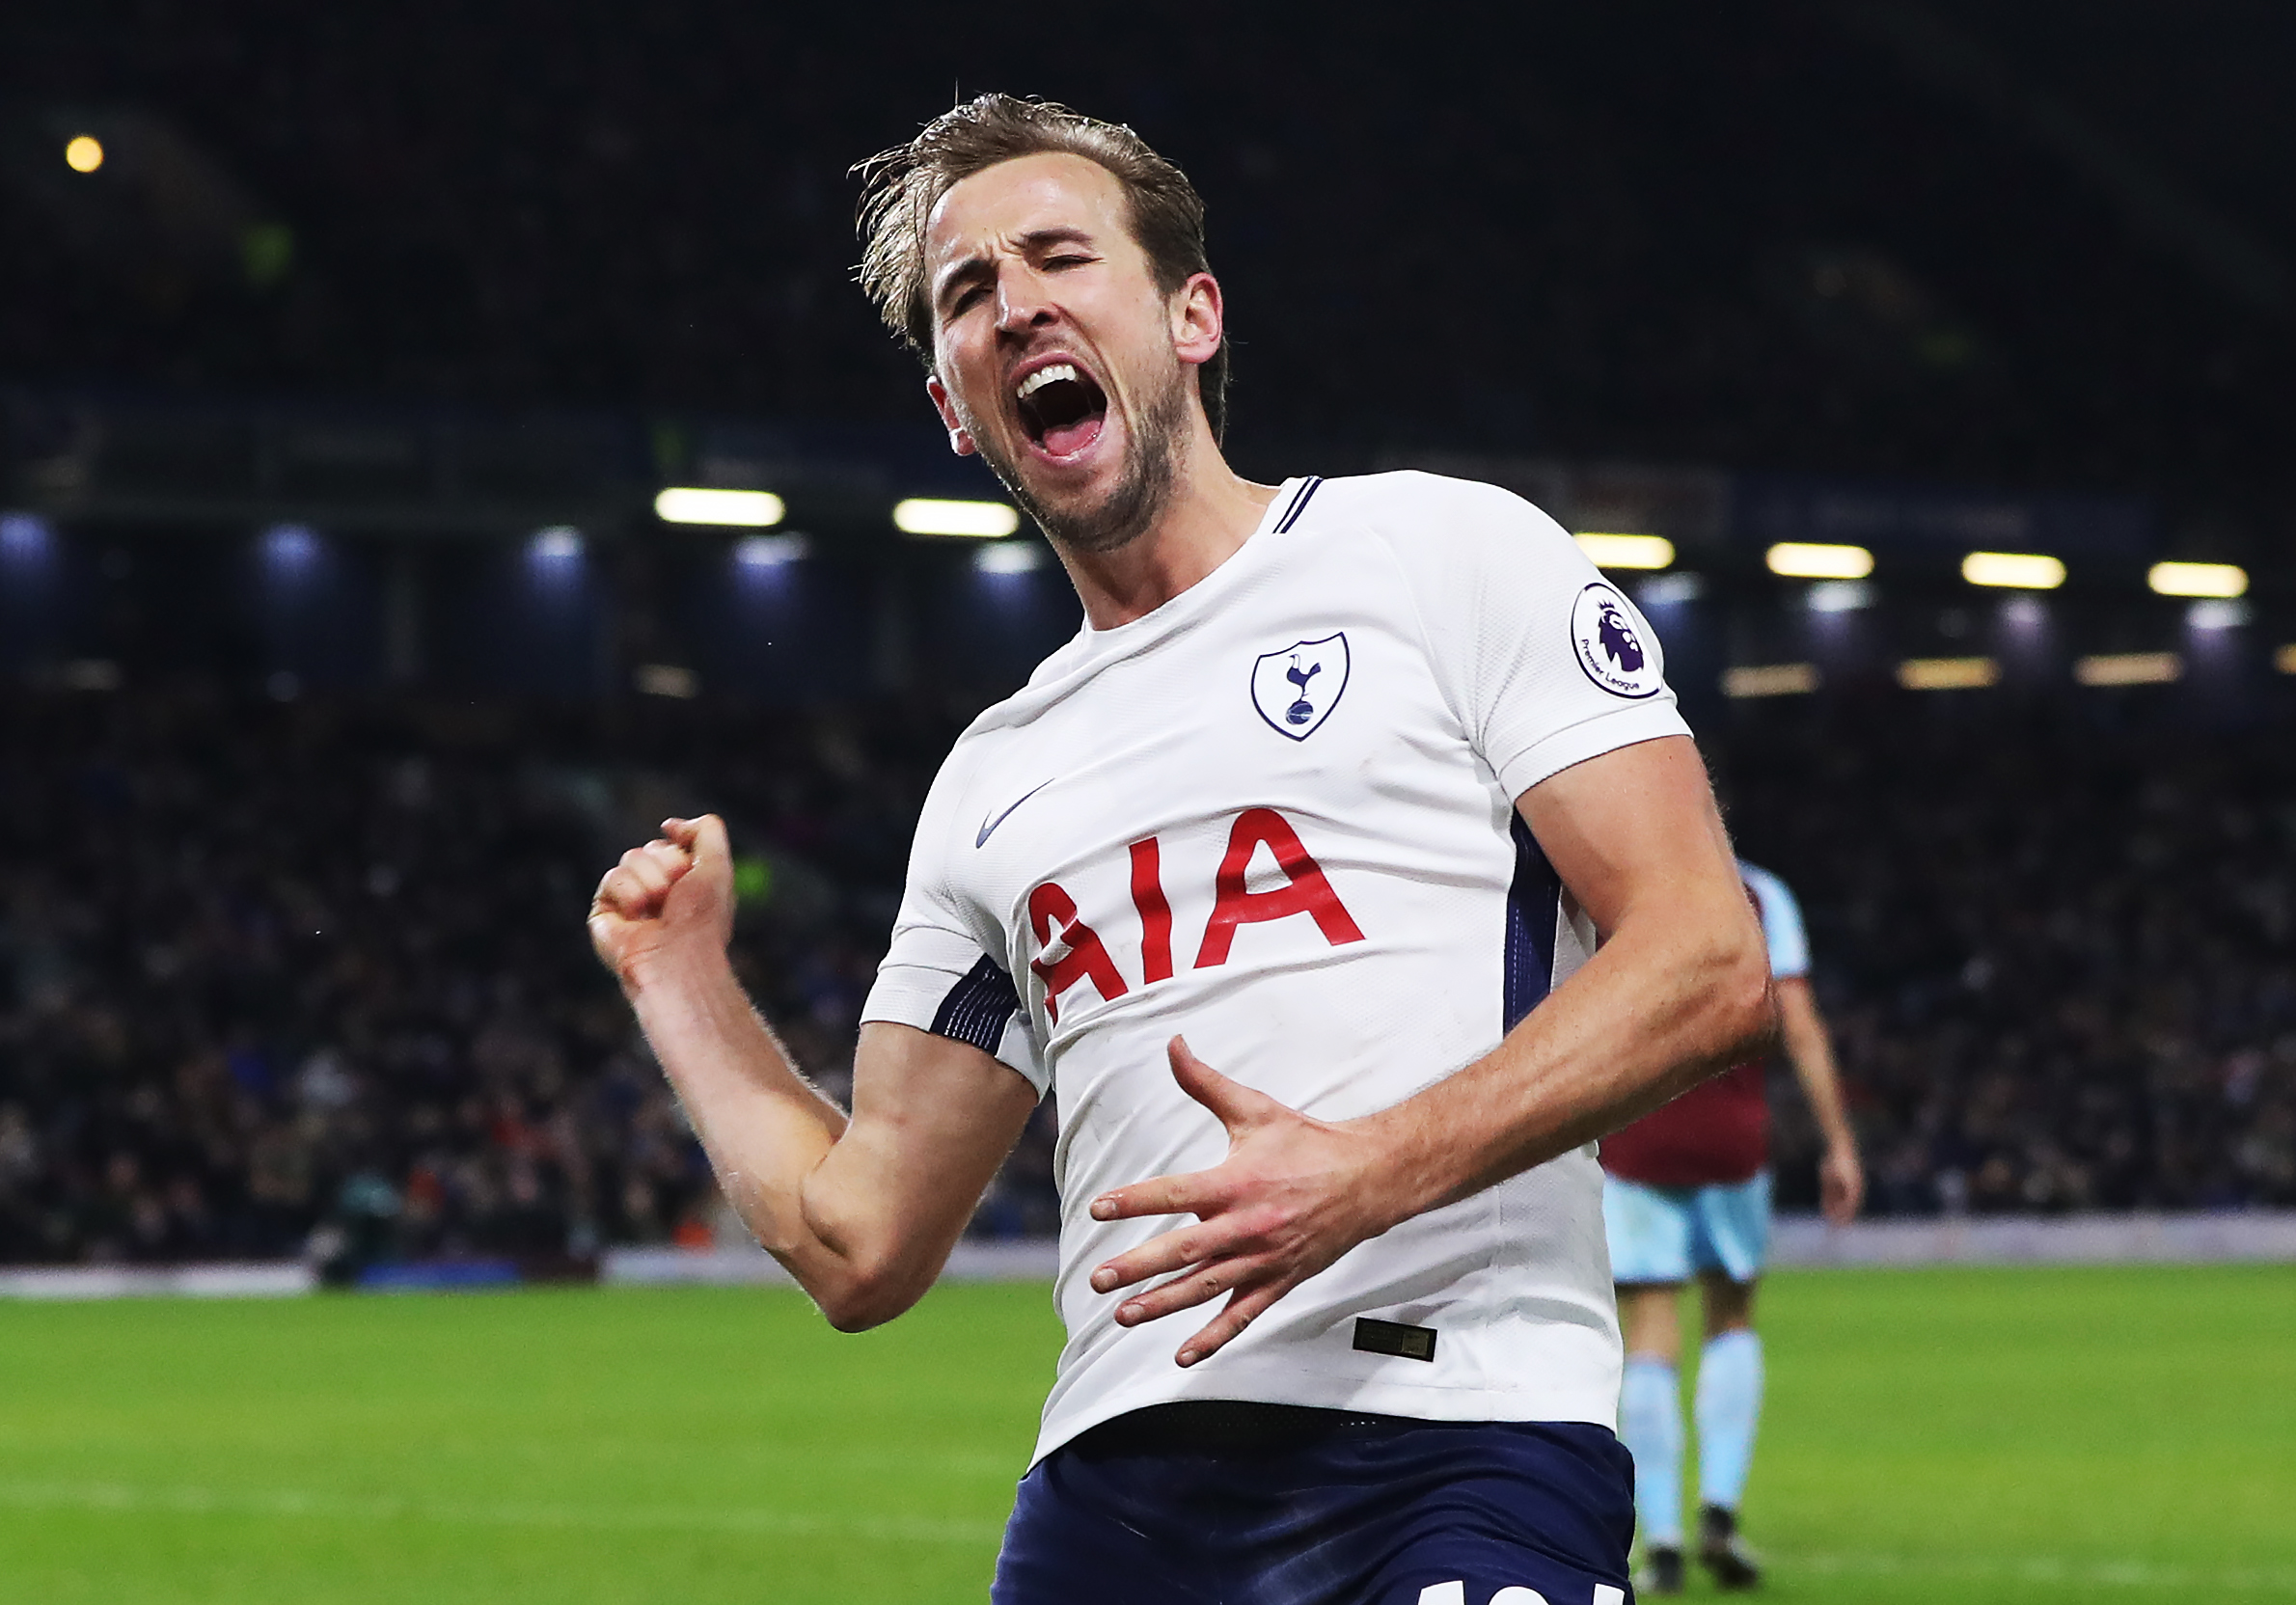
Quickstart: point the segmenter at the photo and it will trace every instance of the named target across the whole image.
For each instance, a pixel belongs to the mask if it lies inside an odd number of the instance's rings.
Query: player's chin
[[[1122,454],[1094,449],[1060,458],[1031,447],[1025,451],[1017,467],[1030,501],[1056,524],[1073,528],[1090,527],[1121,489],[1124,481]]]

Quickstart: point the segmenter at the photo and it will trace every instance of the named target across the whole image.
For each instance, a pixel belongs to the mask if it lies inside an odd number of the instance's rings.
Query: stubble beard
[[[1095,506],[1065,510],[1049,506],[1029,491],[1015,461],[986,442],[985,430],[973,433],[984,459],[1019,505],[1056,545],[1080,553],[1106,553],[1124,547],[1150,530],[1170,504],[1177,483],[1180,449],[1189,426],[1187,373],[1176,363],[1167,382],[1160,387],[1127,436],[1124,469],[1115,487]]]

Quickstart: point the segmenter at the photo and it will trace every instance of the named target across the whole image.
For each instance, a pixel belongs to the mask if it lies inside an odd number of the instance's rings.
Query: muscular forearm
[[[1757,1049],[1775,1029],[1766,949],[1693,744],[1676,736],[1641,744],[1565,770],[1517,800],[1520,816],[1605,940],[1585,966],[1517,1025],[1491,1054],[1376,1119],[1402,1216],[1464,1196],[1612,1130]]]
[[[722,959],[642,970],[626,991],[657,1058],[679,1096],[730,1202],[765,1248],[776,1256],[825,1308],[833,1308],[852,1271],[850,1246],[825,1240],[805,1207],[806,1185],[846,1129],[846,1116],[802,1078]]]
[[[1726,902],[1704,909],[1665,905],[1656,918],[1629,917],[1597,957],[1530,1015],[1490,1054],[1389,1110],[1330,1126],[1310,1120],[1215,1072],[1175,1038],[1168,1050],[1181,1087],[1218,1116],[1230,1134],[1230,1156],[1213,1170],[1112,1189],[1092,1202],[1095,1219],[1194,1213],[1202,1224],[1171,1231],[1096,1268],[1091,1286],[1107,1293],[1163,1273],[1188,1272],[1119,1305],[1117,1322],[1130,1327],[1233,1292],[1221,1313],[1177,1351],[1180,1365],[1191,1365],[1219,1348],[1294,1285],[1356,1244],[1428,1210],[1456,1201],[1579,1146],[1656,1106],[1704,1076],[1757,1050],[1773,1031],[1766,959],[1749,911]]]
[[[1635,920],[1625,926],[1572,979],[1524,1020],[1490,1054],[1405,1102],[1365,1120],[1393,1156],[1391,1211],[1398,1220],[1479,1190],[1605,1134],[1663,1103],[1710,1075],[1757,1052],[1775,1028],[1765,961],[1749,921],[1723,908],[1710,919]]]
[[[834,1324],[850,1331],[897,1316],[929,1287],[971,1210],[1035,1107],[1037,1089],[976,1047],[886,1021],[865,1026],[855,1057],[854,1114],[850,1119],[804,1080],[738,984],[726,958],[733,910],[733,868],[723,822],[707,817],[665,822],[663,837],[630,852],[602,880],[588,921],[594,947],[623,986],[661,1065],[680,1096],[728,1198],[762,1243],[788,1268]]]

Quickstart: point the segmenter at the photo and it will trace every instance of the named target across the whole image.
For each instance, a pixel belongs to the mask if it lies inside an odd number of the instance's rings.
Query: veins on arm
[[[839,1329],[856,1330],[880,1323],[906,1310],[930,1287],[999,1166],[1015,1146],[1040,1100],[1031,1083],[978,1047],[904,1025],[875,1021],[864,1027],[856,1064],[853,1115],[842,1131],[797,1185],[794,1215],[805,1239],[780,1256]]]

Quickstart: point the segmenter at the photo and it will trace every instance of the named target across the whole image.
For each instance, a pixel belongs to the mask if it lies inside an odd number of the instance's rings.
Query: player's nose
[[[1002,336],[1023,338],[1054,320],[1058,313],[1037,274],[1009,269],[998,276],[997,331]]]

